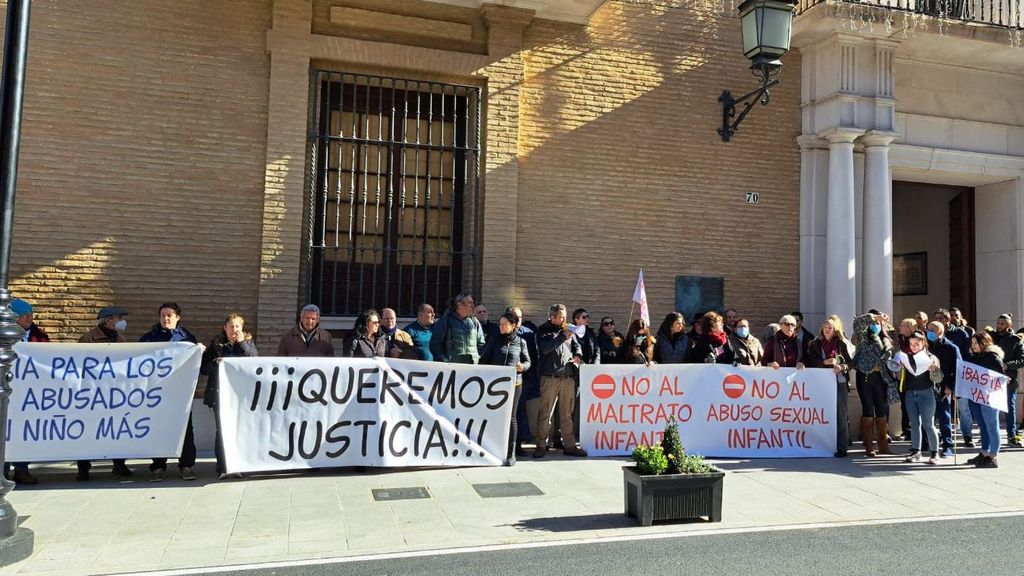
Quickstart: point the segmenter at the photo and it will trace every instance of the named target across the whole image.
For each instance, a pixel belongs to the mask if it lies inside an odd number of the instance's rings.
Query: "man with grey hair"
[[[582,349],[578,340],[566,323],[566,309],[564,305],[557,304],[550,307],[548,320],[538,328],[536,336],[539,355],[539,366],[541,398],[538,419],[538,429],[534,435],[537,444],[533,454],[533,458],[542,458],[547,452],[546,442],[550,430],[552,412],[557,400],[558,418],[560,423],[564,448],[563,453],[570,456],[587,456],[586,452],[576,445],[576,439],[573,430],[573,412],[575,404],[575,383],[578,367],[582,360]]]
[[[333,357],[335,352],[330,332],[319,327],[320,309],[315,304],[308,304],[301,309],[297,324],[281,335],[277,350],[276,356],[299,357]]]
[[[460,293],[454,299],[449,309],[433,327],[430,346],[431,352],[436,361],[470,364],[477,364],[479,360],[479,352],[483,347],[485,336],[481,325],[473,313],[475,303],[470,293]]]

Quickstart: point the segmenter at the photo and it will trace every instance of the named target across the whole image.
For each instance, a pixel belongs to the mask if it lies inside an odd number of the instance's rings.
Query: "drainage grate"
[[[391,501],[417,499],[429,499],[431,496],[425,487],[407,487],[403,488],[395,488],[373,489],[372,493],[375,501]]]
[[[533,484],[529,482],[510,482],[507,483],[473,484],[473,487],[480,497],[485,498],[519,497],[526,496],[539,496],[545,494]]]

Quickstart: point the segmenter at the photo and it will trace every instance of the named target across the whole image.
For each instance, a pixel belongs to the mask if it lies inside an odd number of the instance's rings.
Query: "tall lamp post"
[[[23,329],[16,323],[17,317],[9,308],[12,297],[8,289],[14,215],[14,208],[23,101],[31,0],[9,0],[7,10],[2,77],[0,81],[0,424],[0,469],[6,468],[6,432],[9,408],[11,368],[16,356],[12,347],[23,337]],[[13,483],[0,476],[0,565],[6,565],[28,557],[33,550],[33,532],[18,527],[17,514],[5,496],[13,489]]]
[[[752,61],[751,70],[761,83],[759,88],[737,99],[733,98],[730,90],[725,90],[718,99],[723,105],[722,127],[717,130],[723,141],[728,141],[737,130],[739,125],[759,100],[762,105],[767,105],[770,98],[769,89],[779,83],[778,76],[782,67],[781,57],[789,50],[793,18],[797,0],[745,0],[739,7],[744,55]],[[746,106],[735,120],[736,105],[746,102]]]

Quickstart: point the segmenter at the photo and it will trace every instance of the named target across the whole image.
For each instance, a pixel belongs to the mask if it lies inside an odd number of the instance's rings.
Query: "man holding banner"
[[[120,334],[128,327],[127,320],[123,318],[129,314],[125,309],[114,306],[101,308],[97,316],[98,325],[79,338],[78,343],[125,343],[128,341]],[[78,471],[76,475],[76,481],[88,481],[90,477],[90,470],[92,465],[90,460],[77,460]],[[126,466],[125,459],[113,459],[113,475],[121,477],[131,477],[132,471]]]
[[[962,398],[969,398],[972,405],[977,407],[980,416],[978,422],[981,439],[981,453],[966,462],[980,468],[998,468],[997,457],[1000,446],[1000,435],[998,421],[998,412],[1007,412],[1007,391],[1009,383],[1005,371],[1003,350],[993,344],[992,338],[987,332],[979,331],[971,339],[971,353],[967,361],[960,362],[957,367],[956,395]]]
[[[181,317],[181,309],[175,302],[168,302],[161,305],[159,309],[159,322],[151,331],[141,336],[139,342],[186,342],[198,345],[196,337],[186,329],[179,325]],[[196,449],[191,410],[189,411],[185,434],[178,463],[179,474],[183,480],[190,481],[198,478],[193,470],[196,460]],[[166,470],[167,458],[153,458],[150,467],[150,482],[159,482],[163,480]]]

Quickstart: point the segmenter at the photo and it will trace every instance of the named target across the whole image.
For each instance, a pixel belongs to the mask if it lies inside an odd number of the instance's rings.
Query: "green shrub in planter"
[[[659,475],[665,473],[669,466],[669,460],[665,455],[661,446],[655,446],[639,445],[633,450],[632,457],[636,465],[637,473],[644,475]]]
[[[667,474],[677,474],[682,472],[681,463],[684,458],[684,448],[680,436],[677,423],[674,416],[671,416],[669,421],[665,429],[661,443],[662,450],[668,460]]]

